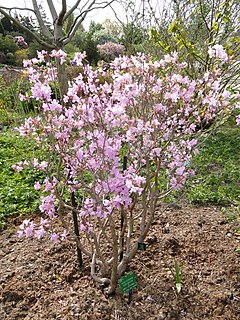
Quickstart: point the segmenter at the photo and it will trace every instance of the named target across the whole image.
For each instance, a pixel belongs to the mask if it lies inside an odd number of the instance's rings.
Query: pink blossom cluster
[[[115,59],[115,58],[123,55],[125,51],[125,47],[123,45],[111,42],[105,42],[107,43],[97,45],[97,49],[102,59],[103,59],[108,62],[109,62]]]
[[[38,239],[41,239],[46,234],[45,227],[47,227],[49,225],[49,221],[46,219],[41,218],[39,225],[36,228],[36,224],[32,221],[29,220],[31,219],[25,219],[19,227],[18,234],[19,237],[22,237],[23,235],[27,238],[33,236]],[[61,239],[61,240],[65,240],[67,236],[67,233],[65,229],[64,229],[62,234],[59,235],[54,232],[50,234],[50,240],[55,241]]]
[[[49,160],[44,162],[34,159],[32,164],[36,170],[44,170],[48,176],[43,183],[35,182],[35,189],[43,191],[45,195],[41,198],[40,209],[48,218],[38,225],[28,221],[21,225],[19,235],[33,236],[40,238],[45,235],[45,230],[59,214],[72,208],[69,198],[71,192],[80,192],[82,201],[77,208],[81,231],[89,233],[94,232],[95,219],[103,219],[123,209],[127,211],[136,200],[140,208],[148,205],[152,197],[159,197],[171,191],[181,189],[188,176],[193,174],[191,163],[193,155],[197,153],[197,143],[196,134],[201,126],[202,122],[207,123],[233,109],[233,96],[226,90],[221,90],[218,70],[208,71],[202,79],[191,79],[185,71],[186,64],[177,62],[177,54],[169,55],[158,61],[142,54],[130,57],[125,56],[117,58],[112,62],[110,70],[94,69],[88,65],[83,66],[83,71],[72,82],[62,104],[58,99],[51,100],[51,89],[49,84],[55,71],[49,64],[45,68],[37,66],[39,62],[49,58],[45,52],[27,64],[27,72],[32,85],[32,97],[42,102],[42,114],[36,117],[27,119],[19,129],[21,135],[34,139],[47,154]],[[81,65],[85,55],[75,54],[74,64]],[[58,235],[51,229],[51,238],[55,240],[64,236]],[[127,168],[123,171],[122,164],[123,156],[127,157]],[[66,54],[53,52],[50,57],[61,56],[64,60]],[[164,177],[165,187],[158,187],[158,182]],[[22,164],[18,164],[15,169],[20,171]]]
[[[22,36],[15,36],[14,38],[15,42],[20,48],[24,49],[28,47],[28,44],[27,44]]]
[[[212,47],[210,47],[208,51],[210,58],[218,58],[223,61],[228,61],[228,56],[222,45],[217,44]]]

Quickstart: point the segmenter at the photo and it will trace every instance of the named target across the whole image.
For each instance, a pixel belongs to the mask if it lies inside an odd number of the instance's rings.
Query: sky
[[[108,7],[104,9],[95,10],[89,13],[86,19],[83,24],[86,29],[89,25],[91,21],[99,22],[102,23],[105,19],[109,18],[111,20],[116,20],[115,15],[111,8],[109,7]],[[0,6],[15,7],[32,7],[31,4],[31,0],[8,0],[5,2],[4,0],[0,0]],[[114,7],[115,11],[122,22],[126,20],[126,15],[121,4],[117,2],[113,2],[112,6]],[[164,3],[169,0],[150,0],[151,4],[152,2],[153,7],[161,7],[163,3]],[[37,0],[38,3],[41,3],[49,17],[50,22],[51,21],[50,16],[51,18],[49,11],[46,9],[48,8],[47,4],[47,0]],[[61,0],[53,0],[54,5],[56,6],[56,10],[60,12],[61,4]],[[144,0],[135,0],[136,5],[136,9],[140,7]],[[69,7],[74,4],[76,0],[67,0],[67,4]]]
[[[90,21],[94,21],[102,23],[104,20],[108,18],[115,21],[115,17],[114,13],[110,7],[103,9],[95,10],[89,13],[84,24],[85,28],[89,25]],[[9,8],[12,7],[20,7],[22,8],[27,7],[32,8],[31,1],[32,0],[8,0],[3,4],[4,0],[0,0],[0,6],[5,6]],[[122,10],[122,6],[116,3],[112,5],[118,13],[121,19],[123,19],[124,15],[124,11]],[[37,2],[42,4],[46,11],[49,17],[50,22],[51,20],[51,16],[47,9],[48,9],[47,2],[46,0],[39,0]],[[60,11],[61,5],[61,0],[53,0],[53,2],[55,6],[57,11]],[[69,7],[76,2],[74,1],[76,0],[67,0],[67,4]]]

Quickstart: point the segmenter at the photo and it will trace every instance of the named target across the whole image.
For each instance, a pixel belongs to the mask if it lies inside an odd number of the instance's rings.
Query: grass
[[[0,230],[3,225],[6,218],[11,215],[37,211],[39,203],[39,192],[36,191],[33,186],[35,181],[43,179],[43,175],[31,169],[27,170],[27,169],[19,173],[13,171],[11,166],[24,159],[31,156],[36,151],[32,142],[20,137],[15,133],[9,130],[0,133]]]
[[[206,139],[201,145],[199,154],[194,161],[195,176],[193,178],[187,185],[187,189],[188,199],[193,203],[203,205],[210,204],[225,205],[232,204],[236,205],[240,203],[240,169],[239,171],[240,163],[240,127],[234,126],[227,126],[223,127],[217,132]]]

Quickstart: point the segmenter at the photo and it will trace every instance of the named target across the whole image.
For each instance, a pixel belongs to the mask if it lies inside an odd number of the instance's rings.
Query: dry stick
[[[108,290],[108,293],[109,295],[114,293],[117,285],[118,272],[118,249],[117,242],[118,244],[115,228],[115,224],[112,215],[110,215],[109,218],[109,223],[112,239],[112,247],[113,255],[112,266],[111,275],[110,286]]]
[[[79,229],[78,225],[78,221],[77,214],[75,210],[72,210],[72,214],[74,225],[74,232],[76,236],[77,239],[80,239]],[[82,267],[83,265],[82,253],[81,250],[77,244],[77,257],[79,266]],[[75,208],[77,208],[77,204],[75,194],[73,191],[71,194],[71,198],[72,206]]]
[[[122,234],[123,228],[124,230],[125,220],[123,210],[122,208],[121,213],[121,240],[120,238],[121,243],[120,245],[122,249],[122,251],[120,253],[120,263],[123,259],[124,249],[124,235]],[[123,173],[127,168],[127,156],[124,156],[123,159]]]
[[[81,250],[84,254],[90,258],[92,257],[92,255],[89,251],[84,248],[83,244],[81,244],[79,236],[78,238],[75,233],[70,229],[68,224],[65,222],[62,211],[65,209],[69,210],[66,212],[70,212],[75,211],[76,215],[78,213],[76,209],[71,206],[65,204],[62,200],[57,191],[58,190],[55,190],[57,198],[59,201],[59,205],[58,214],[63,226],[67,231],[70,235],[75,241],[77,245]]]
[[[133,211],[137,202],[138,198],[137,194],[135,194],[134,199],[131,206],[130,211],[128,225],[128,230],[126,240],[126,248],[125,252],[127,256],[128,253],[130,249],[131,239],[131,238],[133,231],[133,226],[134,220],[133,215]]]

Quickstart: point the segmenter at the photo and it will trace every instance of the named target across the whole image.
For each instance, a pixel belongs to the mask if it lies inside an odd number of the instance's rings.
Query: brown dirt
[[[69,242],[55,243],[35,239],[19,240],[16,235],[16,230],[19,220],[12,220],[0,235],[0,319],[17,320],[38,320],[56,319],[67,320],[76,319],[83,320],[87,319],[120,320],[159,320],[163,319],[188,320],[224,319],[229,320],[240,319],[240,272],[239,267],[240,255],[235,252],[239,243],[235,234],[238,227],[237,221],[231,222],[227,221],[219,209],[211,207],[200,208],[183,206],[167,209],[164,214],[159,215],[146,242],[148,250],[139,252],[127,270],[135,272],[139,287],[133,293],[130,305],[126,296],[122,296],[118,290],[114,296],[107,298],[101,290],[95,287],[89,275],[90,271],[88,266],[83,270],[79,270],[75,262],[75,245]],[[177,261],[183,274],[182,290],[180,294],[176,293],[173,277],[169,267],[174,265],[174,257]]]

